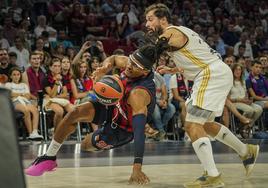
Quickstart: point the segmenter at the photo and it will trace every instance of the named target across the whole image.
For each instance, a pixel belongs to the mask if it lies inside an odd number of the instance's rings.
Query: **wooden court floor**
[[[113,188],[124,188],[141,187],[140,185],[129,185],[127,180],[130,176],[132,168],[130,164],[132,163],[133,143],[113,150],[96,153],[80,152],[80,144],[70,142],[63,145],[58,156],[58,163],[59,167],[56,171],[45,174],[39,177],[32,177],[26,176],[27,184],[29,188]],[[153,142],[151,143],[146,143],[146,149],[143,170],[151,180],[149,184],[142,187],[155,188],[178,188],[183,187],[183,183],[193,180],[202,174],[201,166],[192,149],[191,144],[182,142]],[[218,142],[213,142],[214,156],[218,168],[222,174],[222,177],[227,187],[234,188],[268,188],[268,141],[262,140],[248,140],[244,142],[259,143],[261,148],[258,160],[252,175],[247,179],[244,174],[245,172],[239,157],[229,148]],[[44,153],[47,148],[48,144],[41,143],[39,144],[25,144],[21,145],[22,151],[22,155],[24,159],[24,167],[28,166],[36,156]]]

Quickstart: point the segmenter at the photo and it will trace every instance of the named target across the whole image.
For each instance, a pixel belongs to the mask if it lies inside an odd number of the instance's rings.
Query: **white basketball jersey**
[[[187,43],[180,49],[177,51],[171,52],[171,56],[177,67],[181,67],[184,71],[183,75],[189,80],[194,80],[195,77],[203,70],[207,68],[207,66],[211,64],[216,62],[223,63],[220,54],[218,53],[207,44],[197,33],[190,29],[182,26],[171,26],[167,28],[174,28],[178,30],[184,34],[188,39]]]

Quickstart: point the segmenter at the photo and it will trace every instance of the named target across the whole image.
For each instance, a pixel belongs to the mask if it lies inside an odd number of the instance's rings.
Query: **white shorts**
[[[187,103],[192,100],[193,101],[192,105],[213,112],[216,117],[222,114],[226,99],[233,85],[233,75],[231,69],[227,65],[222,62],[216,62],[211,64],[206,68],[199,73],[194,80],[194,83],[191,96]]]
[[[199,106],[193,106],[192,101],[192,100],[189,102],[188,102],[186,107],[187,111],[185,120],[186,122],[190,122],[197,123],[203,125],[207,122],[214,122],[215,117],[215,113],[211,111],[206,110],[198,107]]]

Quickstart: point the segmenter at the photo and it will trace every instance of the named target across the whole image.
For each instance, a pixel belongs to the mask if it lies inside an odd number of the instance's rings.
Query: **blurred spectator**
[[[12,46],[9,50],[9,52],[15,52],[17,54],[17,58],[16,65],[22,69],[20,70],[24,70],[30,65],[28,64],[29,60],[29,51],[26,49],[24,47],[20,37],[17,36],[15,39],[15,46]]]
[[[49,67],[50,71],[48,75],[45,79],[43,83],[45,94],[46,92],[44,103],[44,105],[46,109],[50,109],[55,113],[54,117],[53,122],[55,129],[53,130],[56,130],[56,128],[59,123],[63,117],[65,111],[69,112],[71,111],[73,107],[70,103],[68,99],[69,99],[69,97],[65,83],[61,75],[61,63],[60,59],[55,58],[54,60],[53,58]]]
[[[262,109],[259,105],[255,104],[252,99],[248,97],[247,92],[246,85],[243,76],[243,66],[240,64],[234,64],[234,67],[233,65],[232,70],[234,78],[234,84],[230,92],[230,98],[232,102],[233,102],[237,109],[242,111],[244,116],[246,116],[248,118],[252,119],[251,126],[250,124],[251,128],[253,126],[255,121],[261,116],[263,110]]]
[[[93,94],[93,90],[92,92],[93,86],[93,81],[89,76],[89,69],[88,64],[82,61],[80,61],[74,65],[73,71],[73,75],[71,81],[71,87],[73,95],[72,99],[71,97],[71,102],[73,103],[76,101],[74,100],[80,99],[80,103],[82,103],[86,102],[90,100]]]
[[[134,31],[133,27],[131,26],[129,22],[129,18],[127,14],[123,14],[125,15],[122,15],[122,19],[120,23],[118,23],[118,30],[120,38],[122,39],[126,38],[129,34],[133,33]]]
[[[38,91],[43,90],[43,83],[46,76],[46,75],[42,70],[40,67],[41,66],[40,62],[41,62],[40,56],[39,54],[34,52],[35,53],[31,53],[30,58],[30,62],[29,62],[31,66],[28,68],[26,70],[22,75],[22,78],[23,82],[27,84],[30,90],[30,92],[32,99],[37,99],[38,95]]]
[[[226,54],[221,57],[224,59],[227,57],[234,57],[234,48],[231,46],[226,46],[226,51],[225,49],[226,53]]]
[[[31,42],[28,38],[28,36],[27,32],[23,29],[18,29],[17,36],[20,37],[21,40],[24,48],[30,52],[31,48]]]
[[[64,82],[67,89],[67,91],[69,95],[69,99],[71,98],[72,94],[71,85],[70,81],[72,76],[71,73],[71,64],[70,59],[66,56],[64,56],[61,60],[61,73],[63,81]]]
[[[40,51],[36,50],[33,52],[39,54],[40,58],[40,69],[45,73],[49,72],[48,71],[48,69],[51,59],[52,59],[50,55],[50,54],[45,51]]]
[[[251,72],[249,76],[246,81],[246,85],[250,95],[256,102],[255,103],[259,105],[263,108],[267,109],[268,107],[268,82],[265,78],[265,77],[261,75],[262,70],[262,66],[260,62],[258,61],[253,61]]]
[[[104,36],[103,31],[104,31],[104,27],[100,24],[100,20],[98,18],[95,13],[91,12],[91,10],[89,6],[85,6],[84,8],[85,20],[85,30],[90,34],[96,36]]]
[[[69,41],[65,32],[66,31],[62,29],[60,30],[59,30],[57,35],[57,39],[56,41],[52,41],[51,44],[52,48],[55,48],[60,42],[63,45],[64,49],[71,47],[73,47],[73,45],[71,41],[70,40]]]
[[[73,37],[75,37],[76,42],[80,43],[81,41],[81,37],[84,36],[84,31],[85,23],[84,14],[83,16],[81,6],[79,2],[75,2],[72,7],[69,17],[69,22],[68,26],[69,30],[69,34]],[[77,36],[82,36],[78,38]]]
[[[139,22],[136,15],[130,10],[129,4],[123,4],[122,7],[121,12],[116,15],[116,19],[117,23],[122,23],[122,19],[124,15],[128,15],[129,20],[129,24],[135,26],[133,25],[137,25]]]
[[[118,11],[117,7],[119,4],[118,2],[118,4],[113,1],[115,0],[105,0],[105,2],[101,7],[103,14],[106,17],[115,17]]]
[[[238,51],[236,55],[235,56],[236,60],[241,59],[239,58],[244,58],[245,57],[244,53],[245,55],[246,45],[242,44],[241,43],[238,47]]]
[[[36,39],[32,49],[33,51],[37,50],[38,51],[44,51],[44,42],[42,37],[40,37],[36,38]]]
[[[254,59],[258,57],[260,54],[260,47],[256,40],[255,34],[253,33],[254,34],[250,34],[249,40],[252,48],[253,57]]]
[[[228,65],[230,68],[234,63],[234,58],[231,56],[226,57],[224,59],[224,63]]]
[[[170,88],[172,92],[173,97],[172,102],[176,109],[176,111],[179,111],[180,109],[180,116],[182,123],[183,124],[184,124],[186,115],[186,107],[185,103],[187,99],[190,95],[192,90],[193,82],[191,81],[185,80],[185,79],[182,74],[178,74],[180,73],[172,75],[170,82]]]
[[[238,33],[242,33],[244,30],[245,29],[244,20],[243,16],[238,16],[234,19],[237,19],[235,21],[236,23],[234,27],[234,31]]]
[[[238,41],[239,40],[237,35],[234,30],[234,26],[233,24],[229,24],[227,30],[225,31],[224,32],[222,36],[222,38],[225,44],[229,45],[230,46],[234,46]]]
[[[67,15],[68,9],[69,8],[66,8],[64,3],[63,1],[55,0],[51,0],[49,3],[48,7],[48,11],[49,17],[52,21],[53,25],[54,23],[59,24],[65,23]]]
[[[10,52],[8,53],[9,59],[10,64],[16,65],[17,58],[17,54],[14,52]]]
[[[240,41],[235,44],[234,49],[234,55],[237,56],[244,57],[248,56],[249,57],[253,60],[253,56],[252,49],[250,42],[248,39],[249,39],[248,34],[246,32],[242,32],[244,33],[241,33],[240,37]],[[239,54],[239,49],[241,44],[245,46],[245,51],[243,55],[241,54]]]
[[[9,56],[8,53],[6,49],[1,49],[0,47],[0,82],[2,83],[6,83],[8,80],[9,72],[12,67],[16,67],[14,66],[16,65],[10,64]]]
[[[19,68],[15,67],[13,67],[10,71],[10,77],[9,77],[11,82],[5,83],[5,87],[11,90],[11,95],[13,104],[16,110],[22,112],[24,115],[24,122],[26,126],[27,130],[29,134],[29,139],[34,140],[42,140],[43,136],[39,135],[38,133],[39,113],[37,107],[31,103],[30,99],[31,99],[29,88],[26,84],[21,82],[22,80],[22,76]]]
[[[161,141],[162,140],[165,138],[165,133],[166,135],[165,129],[169,121],[173,116],[175,112],[175,107],[168,101],[168,97],[167,90],[164,78],[159,74],[155,72],[154,77],[155,82],[156,86],[156,102],[155,109],[153,115],[153,122],[156,127],[159,131],[159,135],[158,133],[157,139]]]
[[[182,10],[180,12],[180,16],[182,19],[184,24],[185,22],[186,26],[188,25],[186,24],[191,22],[190,21],[192,14],[193,9],[194,9],[190,1],[186,0],[182,2]],[[198,17],[197,18],[198,20]]]
[[[261,61],[262,67],[262,74],[266,77],[264,78],[268,79],[268,57],[266,56],[260,56],[259,59],[260,63]]]
[[[74,47],[67,47],[66,50],[66,54],[69,58],[71,62],[72,62],[76,54],[76,51]]]
[[[3,33],[4,39],[5,37],[8,41],[10,45],[13,45],[13,43],[15,39],[17,32],[17,30],[14,26],[13,28],[12,18],[8,16],[6,16],[4,20]]]
[[[57,58],[62,59],[65,55],[65,49],[63,44],[62,43],[58,43],[53,51],[52,56],[53,58]]]
[[[209,15],[208,10],[209,9],[202,9],[199,14],[199,23],[203,26],[207,26],[212,24],[213,22],[212,17]]]
[[[47,0],[34,0],[32,10],[31,8],[32,12],[32,16],[34,17],[35,20],[38,16],[43,15],[47,17],[48,17],[48,4]]]
[[[263,30],[263,27],[261,26],[257,26],[255,29],[255,34],[257,43],[261,46],[262,49],[265,45],[266,40],[267,36],[266,38]]]
[[[216,32],[211,36],[213,36],[213,40],[215,45],[215,50],[219,53],[220,53],[221,56],[224,56],[226,54],[224,41],[222,39],[220,36],[221,35],[217,32]]]
[[[45,16],[43,15],[39,16],[38,17],[37,22],[37,26],[34,30],[34,35],[35,33],[36,38],[40,37],[43,31],[47,31],[49,34],[49,41],[57,40],[56,39],[56,34],[57,34],[55,29],[47,25],[47,20]]]
[[[101,0],[94,0],[90,5],[90,12],[94,13],[97,17],[98,18],[99,18],[103,17],[102,10],[103,1]]]
[[[49,33],[47,31],[43,31],[41,35],[41,37],[43,40],[44,45],[43,49],[48,52],[52,51],[51,50],[51,45],[49,39]]]
[[[266,1],[261,1],[259,8],[259,13],[264,16],[265,15],[267,15],[268,13],[268,5]]]
[[[101,62],[99,57],[94,56],[93,55],[92,60],[90,63],[90,68],[89,66],[90,74],[92,73],[98,68],[102,66],[102,62]]]
[[[0,48],[7,49],[9,49],[10,46],[8,41],[5,37],[4,39],[3,32],[3,28],[0,24]]]
[[[18,4],[17,0],[12,0],[11,3],[11,7],[9,7],[7,8],[7,12],[8,12],[11,17],[12,15],[12,19],[15,24],[18,24],[22,19],[22,14],[23,10],[18,6]]]
[[[109,38],[113,38],[114,39],[119,40],[119,35],[118,26],[116,20],[111,20],[110,24],[109,25],[109,26],[106,31],[106,35],[105,36]]]

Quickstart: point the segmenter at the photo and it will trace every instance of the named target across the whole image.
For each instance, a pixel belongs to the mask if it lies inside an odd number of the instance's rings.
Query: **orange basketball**
[[[99,102],[105,105],[113,105],[117,103],[123,96],[124,92],[124,88],[122,83],[120,79],[118,77],[110,75],[104,75],[99,81],[94,84],[93,89],[94,92]]]

